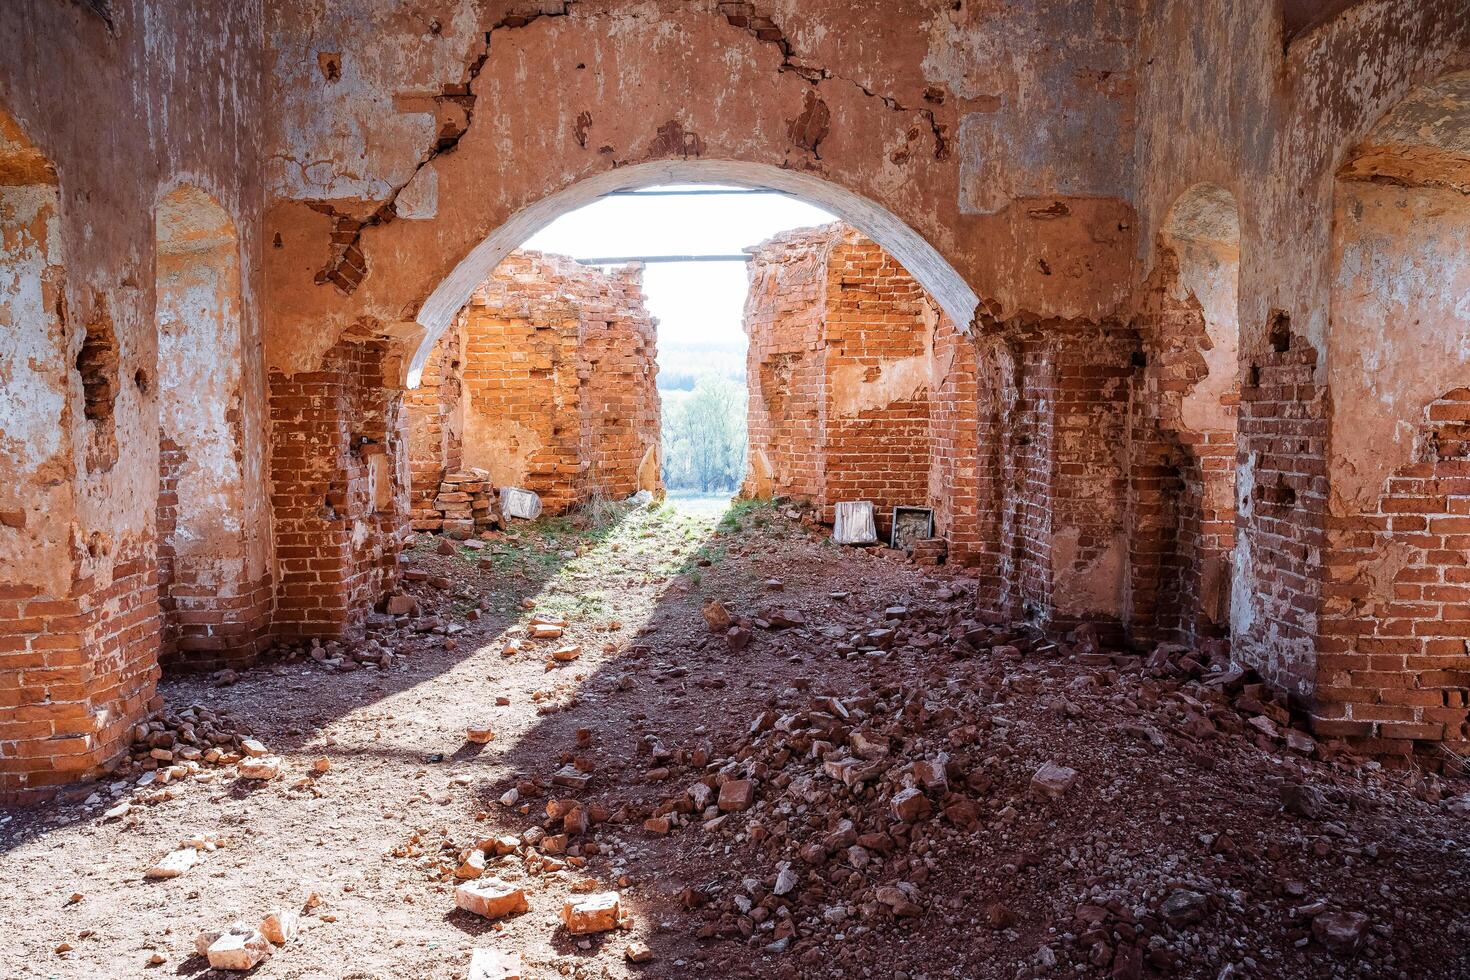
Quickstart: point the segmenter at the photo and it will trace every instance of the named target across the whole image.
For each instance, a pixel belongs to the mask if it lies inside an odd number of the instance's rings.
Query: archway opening
[[[249,482],[245,397],[249,351],[242,330],[241,246],[233,220],[211,196],[187,185],[163,197],[156,210],[156,314],[158,343],[159,489],[157,516],[160,601],[164,617],[161,656],[163,664],[208,667],[253,656],[268,606],[268,593],[261,588],[262,542],[251,521],[252,495],[260,489]]]
[[[824,521],[835,522],[837,502],[867,499],[874,503],[882,542],[890,542],[893,509],[905,505],[932,511],[944,531],[953,521],[952,469],[939,472],[931,463],[931,444],[962,452],[954,432],[932,433],[935,424],[960,427],[960,411],[931,415],[931,396],[949,386],[974,358],[955,357],[976,304],[974,294],[929,244],[891,215],[845,190],[807,176],[740,164],[690,161],[644,165],[579,184],[520,213],[476,248],[429,298],[417,318],[426,332],[408,376],[420,386],[407,397],[415,440],[446,464],[424,467],[414,452],[416,526],[430,530],[450,511],[485,505],[459,499],[460,488],[434,485],[431,470],[447,474],[462,460],[473,494],[495,468],[471,462],[472,423],[503,438],[516,437],[521,420],[478,419],[456,402],[474,399],[462,388],[478,372],[466,347],[465,326],[504,331],[506,300],[535,275],[525,253],[509,249],[565,211],[599,196],[632,199],[668,194],[739,194],[789,196],[820,207],[819,219],[839,214],[852,220],[725,248],[736,255],[700,255],[693,258],[747,261],[751,269],[743,322],[751,343],[743,372],[750,384],[748,417],[752,442],[744,488],[749,495],[787,494],[816,504]],[[453,326],[425,351],[465,283],[489,265],[490,270],[450,319]],[[812,352],[818,374],[800,381],[788,369],[793,357]],[[555,358],[532,353],[533,363],[549,383]],[[443,491],[446,498],[438,516],[430,512],[429,497]],[[456,513],[456,533],[470,532],[469,513]],[[797,430],[811,437],[813,451],[804,452]],[[651,191],[649,185],[674,178],[681,183]],[[505,395],[504,379],[496,379],[496,396]],[[495,347],[503,359],[515,351]],[[522,312],[535,305],[520,298]],[[946,350],[936,359],[936,341]]]

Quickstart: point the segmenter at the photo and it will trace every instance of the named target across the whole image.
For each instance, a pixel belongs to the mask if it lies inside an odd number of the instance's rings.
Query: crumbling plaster
[[[0,265],[0,475],[0,572],[7,581],[34,584],[51,594],[63,594],[70,585],[67,512],[74,473],[64,423],[68,411],[65,388],[54,379],[54,366],[65,354],[65,327],[58,304],[65,258],[60,239],[55,174],[10,120],[0,116],[0,159],[6,163],[5,183],[0,185],[0,243],[6,258]]]
[[[186,185],[169,193],[157,206],[158,239],[156,305],[160,434],[184,449],[178,480],[177,520],[171,543],[176,560],[187,561],[199,577],[194,584],[234,594],[243,583],[256,581],[268,571],[269,517],[264,491],[264,392],[258,352],[244,348],[241,317],[240,238],[232,221],[211,197]]]
[[[1426,405],[1464,383],[1470,354],[1470,257],[1466,253],[1470,198],[1460,191],[1436,187],[1408,187],[1344,180],[1337,201],[1329,375],[1334,404],[1331,432],[1331,512],[1345,516],[1373,509],[1391,474],[1411,461]]]
[[[1296,341],[1318,349],[1317,376],[1326,382],[1328,311],[1331,303],[1333,186],[1336,169],[1379,119],[1420,84],[1463,64],[1470,55],[1470,23],[1461,0],[1365,0],[1298,35],[1284,49],[1274,4],[1237,4],[1229,0],[1148,0],[1141,20],[1139,57],[1149,68],[1140,87],[1135,162],[1140,251],[1155,239],[1170,206],[1184,188],[1208,181],[1232,192],[1241,204],[1239,315],[1242,374],[1247,372],[1263,347],[1272,310],[1288,311]],[[1321,588],[1313,549],[1302,559],[1285,557],[1259,538],[1252,497],[1258,458],[1243,444],[1237,483],[1238,527],[1231,616],[1234,650],[1255,663],[1266,657],[1299,663],[1301,673],[1290,681],[1296,694],[1311,695],[1315,597]],[[1327,506],[1325,493],[1298,500],[1300,521],[1320,524]],[[1261,603],[1268,581],[1278,607],[1291,607],[1299,622],[1287,630]]]
[[[433,218],[376,220],[355,241],[368,269],[350,293],[315,278],[330,261],[335,191],[323,182],[295,200],[274,186],[267,235],[280,243],[269,251],[273,320],[267,361],[287,372],[307,369],[343,328],[365,318],[417,344],[426,319],[431,333],[447,324],[452,301],[425,303],[448,276],[464,296],[488,261],[466,268],[461,261],[493,234],[506,251],[535,228],[598,192],[666,179],[736,180],[741,183],[800,182],[799,194],[822,202],[821,186],[872,204],[838,209],[898,255],[906,243],[873,222],[885,212],[931,247],[967,286],[947,290],[925,283],[958,322],[969,322],[951,294],[984,296],[998,307],[1096,316],[1117,305],[1125,287],[1131,247],[1131,209],[1119,196],[1044,198],[982,214],[963,214],[955,138],[961,113],[977,108],[949,91],[942,58],[930,59],[931,46],[947,44],[951,5],[930,0],[842,5],[779,3],[770,13],[785,31],[785,44],[772,43],[726,21],[713,1],[579,2],[565,4],[565,14],[503,26],[505,7],[491,4],[480,24],[490,29],[488,49],[473,49],[462,68],[438,74],[422,59],[407,58],[408,72],[372,88],[372,70],[351,73],[355,94],[345,106],[336,96],[316,109],[320,117],[273,131],[274,155],[292,161],[338,159],[355,172],[403,174],[406,158],[436,173],[438,209]],[[442,91],[466,85],[478,110],[447,153],[428,144],[397,145],[392,159],[353,135],[362,127],[327,125],[328,116],[370,117],[401,92]],[[318,61],[297,42],[304,26],[320,21],[322,4],[283,2],[270,8],[272,46],[298,54],[272,76],[275,89],[291,90]],[[373,32],[383,21],[345,17],[331,43],[344,58],[381,63],[389,52],[422,44],[421,29]],[[991,162],[968,194],[1013,184],[1012,173],[1035,160]],[[633,165],[667,160],[723,163],[701,178],[681,170],[635,172]],[[1026,108],[1007,107],[1014,128],[1041,110],[1048,86],[1030,78]],[[1069,167],[1093,167],[1058,149],[1049,165],[1064,188]],[[1114,62],[1128,63],[1126,38],[1088,42],[1107,47]],[[821,140],[811,137],[812,99],[822,102]],[[925,262],[899,256],[916,276],[927,277]],[[580,185],[581,190],[537,211],[538,203]],[[399,99],[398,105],[421,113],[424,106]],[[996,67],[998,77],[1017,70],[1009,63]],[[555,100],[526,97],[554,90]],[[462,19],[445,15],[446,31]]]
[[[78,410],[49,416],[69,448],[77,480],[50,500],[51,520],[67,525],[72,573],[106,583],[118,552],[149,550],[157,482],[157,405],[150,384],[156,365],[153,289],[154,202],[166,185],[184,179],[214,194],[242,227],[258,227],[261,198],[257,160],[262,27],[261,7],[253,0],[219,7],[164,0],[119,5],[112,28],[80,6],[40,0],[14,0],[0,17],[0,51],[7,51],[6,70],[0,72],[0,102],[56,168],[61,196],[52,234],[66,257],[58,288],[66,314],[66,355],[50,362],[49,389],[73,406],[81,404],[80,377],[62,367],[74,362],[87,322],[105,317],[118,338],[120,379],[114,409],[118,444],[126,450],[105,471],[87,468],[85,420]],[[260,267],[257,236],[249,236],[242,253],[242,317],[259,338],[255,309]]]

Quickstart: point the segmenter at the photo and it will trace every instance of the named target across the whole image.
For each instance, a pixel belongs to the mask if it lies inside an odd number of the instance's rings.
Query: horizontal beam
[[[676,255],[654,255],[581,258],[574,259],[581,264],[590,265],[620,265],[634,263],[671,263],[694,262],[748,262],[751,258],[750,254],[736,254]]]
[[[701,189],[675,190],[622,190],[609,192],[603,197],[654,197],[669,196],[673,197],[692,196],[770,195],[793,197],[789,192],[763,188],[703,188]]]

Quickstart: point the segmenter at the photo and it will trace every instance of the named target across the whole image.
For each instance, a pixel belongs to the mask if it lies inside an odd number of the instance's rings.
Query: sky
[[[831,213],[782,194],[669,196],[637,194],[605,197],[557,219],[525,242],[522,247],[584,259],[636,255],[735,254],[784,230],[823,224],[837,219]],[[659,319],[658,338],[661,349],[704,345],[743,349],[745,341],[740,322],[748,283],[744,262],[647,263],[644,272],[644,286],[650,312]],[[669,186],[644,190],[714,190],[709,184],[694,188]]]

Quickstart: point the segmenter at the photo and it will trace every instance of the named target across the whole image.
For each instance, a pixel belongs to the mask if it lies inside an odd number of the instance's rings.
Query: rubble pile
[[[1387,797],[1384,774],[1313,738],[1284,702],[1250,672],[1180,646],[1164,645],[1145,655],[1102,649],[1088,626],[1055,643],[1028,625],[982,623],[969,618],[963,591],[945,587],[940,601],[872,610],[868,628],[831,644],[836,656],[869,658],[875,681],[859,691],[819,693],[816,681],[798,677],[752,720],[747,734],[725,747],[667,748],[653,735],[639,744],[644,785],[658,792],[656,801],[616,810],[611,818],[657,837],[682,833],[685,852],[719,870],[678,894],[702,941],[734,941],[789,962],[790,976],[843,976],[882,964],[885,949],[923,918],[927,937],[948,932],[970,958],[1012,954],[1019,975],[1282,975],[1319,956],[1369,956],[1380,966],[1393,965],[1394,902],[1379,889],[1382,864],[1396,852],[1391,841],[1356,839],[1332,819],[1350,793],[1315,788],[1340,782],[1361,798]],[[709,631],[722,634],[739,622],[773,632],[804,624],[811,616],[783,609],[743,618],[716,599],[700,609]],[[1208,774],[1240,759],[1264,760],[1272,774],[1245,800],[1215,793]],[[584,822],[547,837],[561,851],[587,830],[583,805],[559,804]],[[1437,801],[1436,779],[1420,780],[1421,799]],[[1147,830],[1132,825],[1135,805],[1150,813]],[[1282,962],[1281,949],[1300,951],[1300,962]]]
[[[252,736],[251,728],[226,709],[213,710],[197,704],[179,711],[159,711],[134,727],[131,749],[131,763],[134,768],[146,771],[181,769],[180,776],[203,765],[228,765],[237,763],[244,755],[243,745]]]
[[[437,493],[432,499],[419,501],[411,515],[412,528],[416,531],[439,533],[455,539],[463,540],[500,526],[495,508],[496,494],[490,482],[488,471],[474,467],[467,471],[446,473],[440,482]]]

